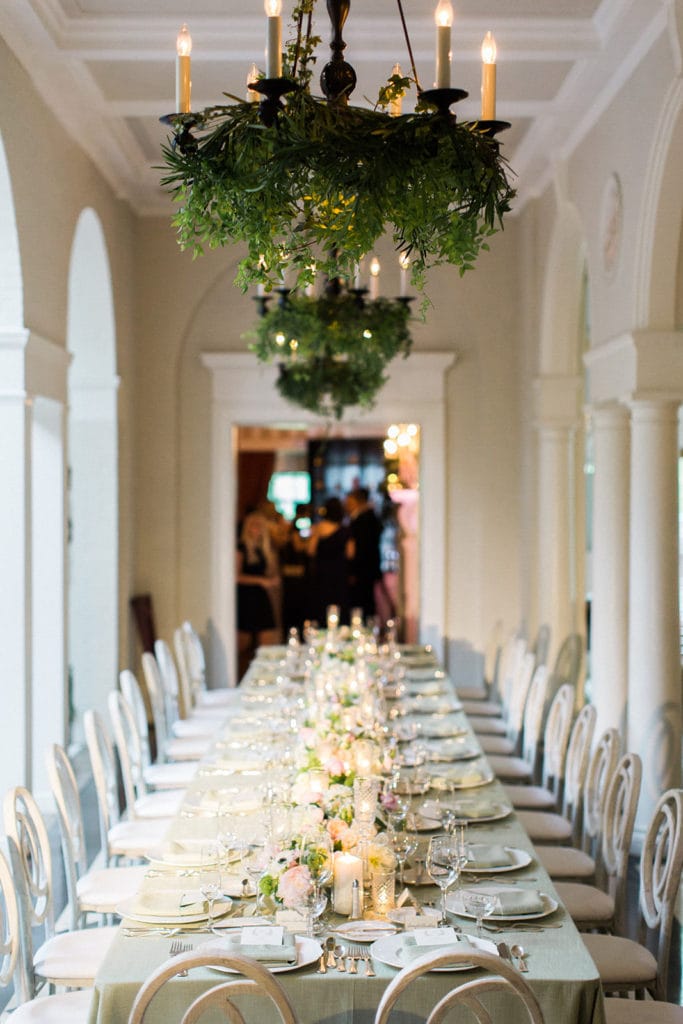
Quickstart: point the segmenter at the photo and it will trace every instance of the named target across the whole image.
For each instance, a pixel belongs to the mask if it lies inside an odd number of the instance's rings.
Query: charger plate
[[[409,965],[415,958],[407,957],[401,954],[406,932],[379,939],[371,946],[371,954],[373,959],[392,967],[402,969]],[[467,935],[467,945],[480,950],[497,954],[496,945],[490,941]],[[459,972],[473,969],[473,965],[465,962],[451,966],[436,968],[434,972]],[[444,945],[444,951],[454,947]]]

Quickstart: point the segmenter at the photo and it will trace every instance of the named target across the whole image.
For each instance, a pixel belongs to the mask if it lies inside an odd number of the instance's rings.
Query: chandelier
[[[281,39],[281,0],[265,0],[268,42],[265,75],[255,69],[248,75],[248,100],[228,95],[229,103],[192,112],[190,97],[190,38],[185,25],[178,38],[176,113],[161,118],[173,128],[173,136],[163,148],[164,174],[162,181],[179,205],[174,220],[181,246],[195,253],[240,241],[248,250],[238,266],[236,282],[242,289],[260,283],[269,291],[277,287],[285,270],[292,288],[301,291],[318,276],[353,278],[353,268],[388,230],[399,253],[410,259],[412,285],[421,290],[428,268],[448,262],[464,274],[501,224],[514,195],[495,135],[508,124],[495,119],[495,47],[489,33],[484,46],[482,118],[460,123],[450,108],[468,94],[450,84],[451,7],[449,0],[440,0],[436,11],[437,53],[436,89],[421,88],[400,0],[398,6],[411,64],[411,74],[404,77],[397,64],[380,92],[373,110],[348,104],[357,76],[345,59],[342,32],[349,10],[349,0],[326,0],[332,26],[331,57],[319,78],[324,100],[310,93],[318,37],[312,28],[316,0],[298,0],[292,14],[291,35],[283,49]],[[418,90],[415,113],[401,114],[401,98],[412,85]]]
[[[261,362],[278,362],[276,386],[282,397],[291,403],[323,416],[340,419],[347,407],[372,408],[378,392],[386,381],[386,367],[399,354],[406,358],[413,342],[408,327],[411,297],[404,294],[395,299],[380,297],[378,293],[380,264],[375,256],[370,265],[370,289],[361,287],[359,266],[352,287],[337,277],[328,281],[321,295],[295,293],[284,287],[277,288],[278,302],[269,310],[270,297],[260,287],[256,299],[260,320],[251,334],[256,337],[250,348]],[[408,271],[403,261],[402,275]]]

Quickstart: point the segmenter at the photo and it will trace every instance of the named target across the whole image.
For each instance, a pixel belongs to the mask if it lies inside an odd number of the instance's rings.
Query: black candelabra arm
[[[344,60],[343,55],[346,45],[341,34],[350,9],[350,0],[327,0],[327,9],[332,27],[332,35],[330,46],[332,53],[332,59],[323,68],[320,79],[321,89],[329,103],[347,104],[349,96],[355,87],[357,79],[353,67]]]

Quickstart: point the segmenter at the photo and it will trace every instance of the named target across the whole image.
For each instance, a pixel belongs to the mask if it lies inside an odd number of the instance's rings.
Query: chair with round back
[[[559,810],[563,787],[566,759],[566,753],[574,715],[575,691],[569,684],[564,684],[554,695],[546,720],[544,734],[541,785],[505,784],[505,792],[515,808],[521,808],[541,810]],[[549,677],[546,669],[546,696],[550,686]]]
[[[578,843],[580,832],[583,801],[583,791],[597,715],[593,705],[585,705],[578,714],[572,728],[567,754],[564,788],[561,813],[520,809],[517,813],[520,821],[533,843]]]
[[[597,855],[600,848],[604,816],[605,800],[620,756],[621,738],[618,730],[612,728],[605,731],[596,745],[590,761],[584,786],[583,803],[583,825],[580,849],[573,846],[538,846],[537,851],[538,858],[553,879],[573,879],[589,881],[595,878]]]
[[[506,736],[486,734],[480,734],[478,739],[484,753],[509,756],[516,756],[521,753],[522,737],[526,704],[534,671],[534,655],[528,651],[523,658],[510,690],[508,708],[506,719]],[[540,722],[538,731],[540,735]]]
[[[104,721],[97,711],[89,709],[83,714],[83,723],[97,797],[101,847],[106,867],[119,858],[138,860],[149,850],[158,847],[170,825],[172,819],[122,820],[119,802],[117,762],[112,740]]]
[[[605,993],[648,992],[654,999],[663,1000],[666,995],[670,948],[676,901],[683,865],[683,790],[673,789],[665,792],[658,801],[648,827],[641,854],[639,872],[639,942],[618,935],[583,934],[582,937],[597,968]],[[655,949],[655,954],[648,947],[651,941]]]
[[[481,684],[469,685],[461,685],[457,680],[455,681],[457,696],[464,701],[472,701],[472,706],[476,708],[477,703],[491,698],[494,692],[499,669],[503,642],[503,621],[499,618],[494,624],[489,635],[484,652],[483,665],[483,676]]]
[[[548,688],[548,669],[544,666],[539,666],[535,671],[528,693],[524,713],[522,736],[523,742],[521,757],[493,753],[488,755],[491,768],[502,781],[508,780],[531,783],[536,777],[539,755],[539,748]]]
[[[221,708],[234,705],[239,696],[235,688],[227,687],[208,689],[207,684],[206,660],[201,639],[191,623],[187,619],[180,627],[183,637],[187,669],[195,706],[200,709],[206,707]]]
[[[167,960],[149,976],[137,994],[128,1019],[128,1024],[142,1024],[151,1002],[169,981],[196,968],[211,966],[232,970],[241,977],[217,985],[195,998],[182,1015],[176,1004],[182,992],[174,993],[173,1008],[173,1019],[180,1024],[194,1024],[208,1010],[217,1010],[233,1024],[244,1024],[244,1017],[232,1001],[234,996],[247,995],[257,995],[269,1001],[271,1013],[267,1017],[263,1016],[264,1007],[260,1001],[256,1021],[273,1020],[272,1011],[276,1009],[282,1024],[298,1024],[295,1012],[283,987],[267,968],[251,958],[237,954],[197,951],[185,953]]]
[[[583,930],[598,929],[623,933],[625,928],[626,888],[628,865],[638,800],[640,792],[642,769],[640,758],[635,753],[628,753],[620,759],[606,792],[603,809],[603,822],[601,832],[601,843],[596,869],[599,887],[579,882],[555,882],[556,888],[565,907],[578,927]]]
[[[148,792],[145,775],[146,767],[136,718],[133,710],[120,691],[111,691],[108,696],[108,706],[110,719],[118,755],[125,798],[129,819],[164,818],[173,817],[178,811],[184,795],[184,788],[159,787],[161,791],[152,793]]]
[[[520,664],[526,650],[526,641],[514,635],[508,638],[501,651],[496,687],[499,693],[492,693],[488,700],[462,701],[463,709],[470,717],[473,729],[504,734],[505,730],[505,722],[501,721],[506,711],[508,694],[512,679]],[[492,719],[487,728],[486,718]]]
[[[3,811],[13,882],[18,895],[20,932],[23,955],[25,986],[22,990],[22,999],[33,998],[39,981],[65,988],[90,988],[118,930],[113,927],[88,928],[56,933],[55,924],[53,865],[48,835],[42,815],[31,793],[23,787],[15,787],[5,795]],[[37,935],[41,942],[36,950],[33,945]]]
[[[422,976],[435,969],[467,963],[487,971],[486,976],[466,980],[454,987],[434,1005],[428,1015],[423,1018],[425,1024],[440,1024],[453,1007],[466,1006],[480,1024],[491,1024],[495,1020],[503,1024],[507,1017],[498,1015],[493,1017],[482,1001],[482,997],[489,993],[493,993],[499,1005],[502,998],[517,997],[526,1011],[526,1017],[531,1024],[543,1024],[543,1015],[535,993],[514,967],[499,957],[484,951],[468,949],[425,953],[400,971],[390,982],[383,994],[376,1011],[374,1024],[389,1024],[392,1012],[403,993]],[[400,1020],[402,1016],[399,1010],[396,1019]]]
[[[150,721],[142,688],[136,675],[130,669],[124,669],[119,674],[119,684],[122,695],[133,711],[142,750],[143,760],[145,764],[151,763],[152,757],[149,732]]]
[[[557,653],[551,673],[551,697],[560,686],[568,683],[574,687],[576,692],[580,694],[579,684],[583,663],[584,650],[585,646],[583,637],[577,633],[573,633],[566,636]]]
[[[0,988],[7,990],[11,984],[14,989],[13,1005],[11,1009],[11,1019],[19,1024],[85,1024],[89,1019],[93,993],[88,989],[36,998],[31,988],[20,939],[20,916],[15,886],[9,866],[4,854],[0,850]]]
[[[72,930],[83,926],[87,921],[87,914],[106,915],[114,914],[119,904],[136,893],[142,884],[146,868],[137,866],[98,868],[88,870],[82,809],[77,781],[72,766],[64,749],[56,743],[47,750],[46,761],[50,786],[57,809],[70,915],[70,926]]]
[[[153,790],[186,788],[196,773],[199,761],[187,759],[176,761],[165,761],[164,748],[168,746],[160,684],[158,680],[156,662],[153,655],[145,653],[142,657],[154,726],[158,756],[152,763],[149,756],[150,742],[141,737],[140,749],[142,754],[143,774],[145,784]],[[126,682],[128,688],[135,686],[140,691],[140,686],[134,674],[128,672]],[[172,745],[181,745],[184,750],[188,749],[188,741],[171,740]],[[139,725],[140,717],[134,714],[135,723]],[[196,758],[197,755],[196,744],[191,744]],[[122,687],[122,695],[127,696],[125,691]],[[129,706],[133,706],[127,699]]]
[[[549,655],[551,635],[551,628],[549,624],[543,622],[538,628],[531,650],[535,657],[535,663],[537,667],[541,665],[547,665]]]
[[[142,656],[143,672],[151,704],[157,745],[158,761],[170,760],[175,761],[195,761],[205,753],[211,740],[207,733],[206,719],[199,726],[199,734],[180,737],[170,735],[171,727],[168,715],[169,705],[164,696],[164,685],[156,658],[149,652],[144,652]],[[192,734],[195,727],[193,720],[176,720],[177,726],[186,725]]]

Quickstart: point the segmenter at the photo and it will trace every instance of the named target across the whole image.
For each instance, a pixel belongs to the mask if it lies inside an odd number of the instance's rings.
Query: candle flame
[[[442,27],[451,27],[453,23],[453,9],[450,0],[439,0],[434,16],[435,18],[436,25]]]
[[[481,54],[483,63],[488,64],[496,64],[497,49],[494,37],[490,31],[488,31],[483,41],[481,49]]]
[[[188,56],[190,55],[192,48],[192,39],[187,24],[183,23],[177,37],[177,55],[181,57]]]
[[[268,17],[276,17],[280,16],[282,9],[282,0],[264,0],[264,4],[265,12]]]
[[[406,252],[402,252],[399,257],[399,265],[402,270],[407,270],[410,265],[410,257]]]
[[[374,256],[370,264],[369,270],[370,274],[374,277],[378,277],[380,272],[381,266],[378,258]]]

